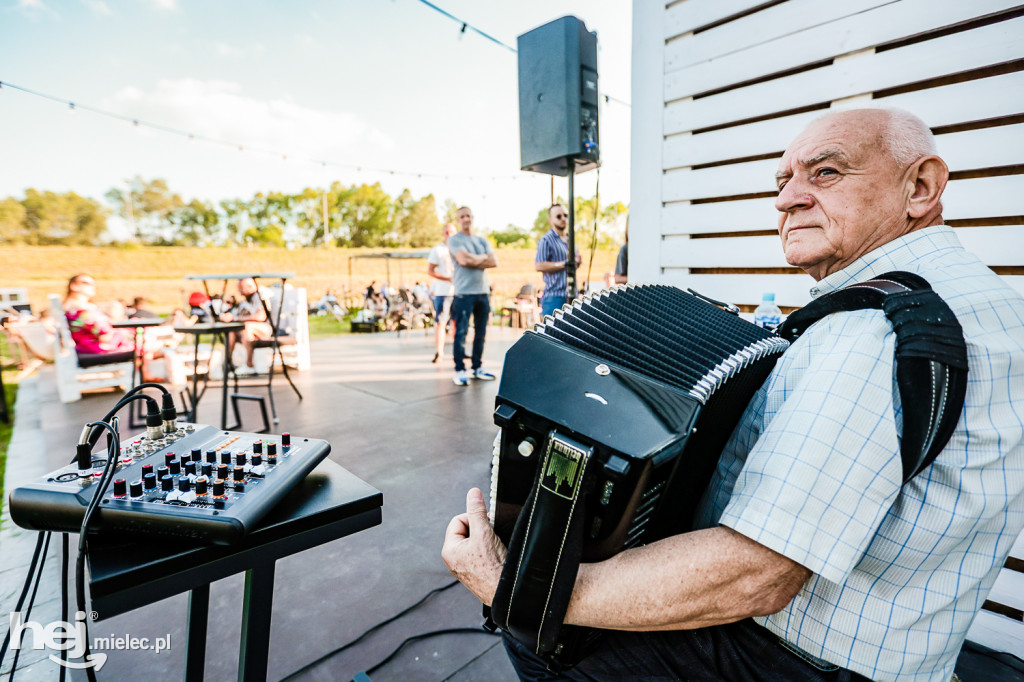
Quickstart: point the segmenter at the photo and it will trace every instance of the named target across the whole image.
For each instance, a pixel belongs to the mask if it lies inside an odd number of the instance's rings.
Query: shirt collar
[[[863,282],[887,272],[906,269],[916,260],[924,245],[929,253],[940,249],[963,248],[953,229],[946,225],[938,225],[917,230],[882,245],[854,261],[844,268],[818,281],[810,290],[810,294],[813,299],[853,284]]]

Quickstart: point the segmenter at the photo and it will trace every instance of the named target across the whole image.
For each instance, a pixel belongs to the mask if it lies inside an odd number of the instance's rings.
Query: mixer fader
[[[91,522],[90,529],[182,538],[229,545],[244,535],[296,484],[330,452],[330,445],[324,440],[226,431],[200,424],[180,424],[178,430],[156,439],[144,435],[122,441],[116,473]],[[86,509],[96,491],[107,460],[94,454],[13,491],[9,502],[12,519],[20,526],[33,530],[78,531]]]

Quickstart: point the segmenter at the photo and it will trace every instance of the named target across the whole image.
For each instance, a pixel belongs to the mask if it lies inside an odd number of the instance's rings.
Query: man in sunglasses
[[[568,293],[567,287],[566,264],[568,260],[568,236],[567,232],[568,214],[565,207],[561,204],[555,203],[548,209],[548,218],[551,228],[538,242],[534,269],[542,273],[544,287],[541,302],[542,315],[547,316],[567,302]],[[576,257],[577,266],[581,263],[581,256],[577,252]]]

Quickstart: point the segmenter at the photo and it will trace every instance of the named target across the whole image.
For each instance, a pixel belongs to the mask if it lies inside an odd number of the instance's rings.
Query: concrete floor
[[[275,380],[275,396],[282,421],[272,431],[325,439],[333,445],[330,458],[384,493],[382,525],[281,560],[277,565],[268,678],[278,680],[354,638],[452,580],[439,557],[443,534],[450,517],[463,510],[466,489],[488,484],[491,444],[496,430],[491,417],[498,382],[474,382],[463,388],[451,383],[451,360],[431,365],[432,337],[419,330],[397,337],[392,333],[316,339],[312,344],[313,370],[293,375],[306,399],[299,401],[282,379]],[[119,396],[112,393],[94,394],[68,406],[58,402],[52,366],[24,385],[8,470],[7,489],[59,467],[70,459],[82,424],[102,416]],[[373,680],[516,680],[498,638],[484,634],[455,634],[413,642],[371,676]],[[405,637],[443,628],[480,626],[480,604],[460,585],[432,597],[425,605],[295,678],[299,680],[347,680],[385,658]],[[171,650],[158,655],[151,651],[114,651],[99,676],[104,680],[181,680],[184,667],[186,594],[95,624],[93,636],[171,637]],[[243,578],[240,574],[212,584],[206,680],[236,679]],[[12,611],[36,534],[13,528],[5,520],[0,565],[0,604]],[[56,547],[50,547],[51,565],[32,620],[57,620]],[[499,373],[505,351],[518,338],[519,330],[490,327],[484,366]],[[57,667],[38,652],[24,652],[16,680],[56,680]],[[219,387],[202,400],[198,423],[219,422]],[[255,415],[247,415],[242,430],[258,428]]]

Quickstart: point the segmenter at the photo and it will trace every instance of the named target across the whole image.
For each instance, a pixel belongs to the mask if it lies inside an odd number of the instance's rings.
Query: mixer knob
[[[195,490],[198,495],[205,495],[208,490],[208,480],[205,476],[201,476],[196,479],[195,484]]]
[[[170,463],[176,459],[175,454],[171,452],[167,452],[169,453],[165,453],[164,458],[165,462],[165,466],[170,466]]]
[[[217,459],[217,451],[212,449],[206,451],[206,461],[210,463],[216,463]]]
[[[226,464],[222,464],[217,467],[217,472],[216,477],[222,479],[227,479],[229,475],[229,468]]]
[[[262,455],[253,453],[251,460],[251,465],[256,466],[262,464]]]
[[[197,466],[195,461],[189,460],[185,465],[185,473],[188,475],[195,476],[197,472]]]
[[[223,497],[225,493],[225,481],[219,478],[213,481],[212,488],[212,494],[216,497]]]
[[[238,452],[235,456],[235,464],[241,466],[246,464],[246,456],[245,452]]]
[[[173,491],[174,479],[170,475],[166,475],[160,478],[161,488],[162,491]]]
[[[226,450],[221,452],[220,460],[222,464],[229,465],[232,463],[231,454],[229,451]]]
[[[115,479],[113,483],[113,497],[124,497],[127,492],[127,484],[125,479]]]
[[[197,462],[201,461],[202,453],[201,449],[197,448],[193,448],[191,451],[191,459]]]
[[[291,444],[290,441],[290,435],[289,431],[281,434],[281,443],[283,448],[289,448]]]
[[[208,477],[212,477],[213,471],[213,464],[209,463],[203,463],[201,466],[201,471],[204,476]]]
[[[179,475],[181,472],[181,465],[179,461],[175,460],[168,463],[169,473],[173,476]]]
[[[141,497],[143,493],[143,485],[142,481],[137,480],[130,483],[129,487],[130,497]]]
[[[234,490],[237,492],[244,492],[245,490],[245,483],[241,481],[237,481],[234,485]]]
[[[143,479],[146,474],[150,474],[154,472],[154,468],[152,464],[146,464],[142,466],[142,473]]]
[[[143,482],[143,488],[146,490],[154,490],[157,486],[157,476],[151,472],[144,475],[142,480]]]
[[[181,492],[188,492],[191,488],[191,484],[190,480],[184,477],[178,478],[178,490]]]
[[[156,473],[157,479],[162,481],[163,477],[170,475],[170,471],[168,467],[162,466],[157,468]]]
[[[243,467],[237,465],[233,470],[233,477],[234,481],[239,482],[244,480],[244,475],[245,473]]]
[[[277,456],[277,444],[272,442],[267,444],[267,456]]]
[[[268,465],[276,465],[278,459],[276,455],[268,455],[267,460]]]
[[[262,441],[258,441],[260,440],[254,442],[252,446],[252,450],[254,454],[262,454],[263,449],[262,446]]]

